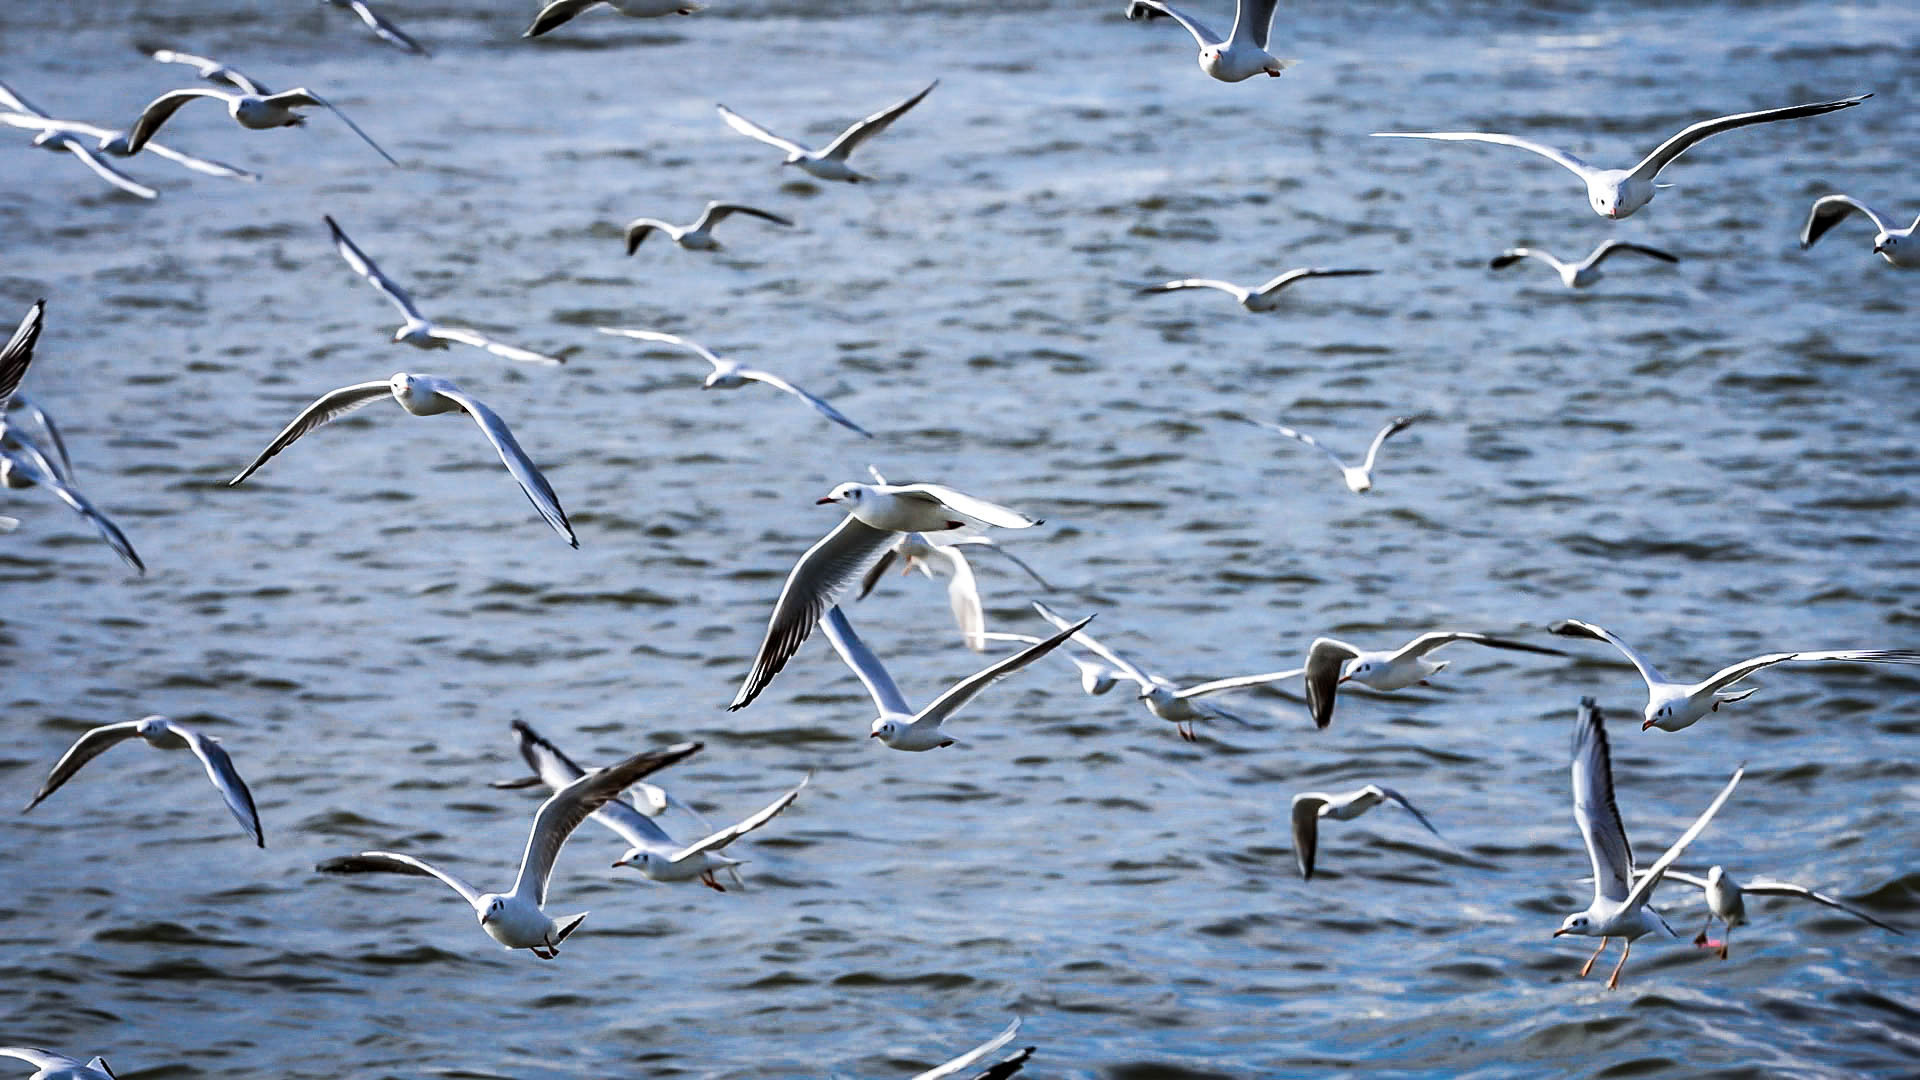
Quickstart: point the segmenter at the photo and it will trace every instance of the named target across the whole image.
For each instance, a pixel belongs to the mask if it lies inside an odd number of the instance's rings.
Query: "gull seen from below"
[[[1480,142],[1515,147],[1546,157],[1577,175],[1586,186],[1590,206],[1600,216],[1613,219],[1625,218],[1650,202],[1660,187],[1672,186],[1655,182],[1661,171],[1697,143],[1711,136],[1745,126],[1820,115],[1856,106],[1873,95],[1869,93],[1849,98],[1724,116],[1695,123],[1663,142],[1631,169],[1600,169],[1563,150],[1512,135],[1481,132],[1373,132],[1374,137]]]
[[[317,871],[336,874],[391,873],[433,877],[454,890],[472,907],[484,932],[509,950],[526,949],[542,959],[554,959],[560,945],[587,916],[587,912],[552,919],[544,910],[550,879],[558,853],[577,826],[640,778],[692,755],[703,747],[700,743],[679,743],[665,750],[638,753],[610,767],[590,772],[565,785],[543,802],[535,814],[516,879],[507,893],[483,893],[461,878],[410,855],[376,850],[330,859],[315,866]]]
[[[1583,288],[1597,283],[1604,275],[1600,269],[1600,264],[1616,252],[1635,253],[1669,263],[1678,263],[1678,258],[1672,254],[1647,246],[1610,239],[1602,243],[1583,259],[1573,263],[1563,262],[1551,253],[1541,249],[1519,248],[1509,249],[1490,260],[1489,267],[1496,270],[1505,268],[1523,259],[1534,258],[1551,266],[1559,276],[1564,286],[1570,289]]]
[[[937,79],[919,92],[899,103],[865,118],[848,127],[823,150],[814,150],[773,133],[722,105],[716,106],[724,122],[736,132],[786,151],[782,165],[795,165],[818,179],[855,183],[869,181],[873,178],[856,172],[847,165],[847,158],[861,143],[883,131],[919,102],[939,84]]]
[[[1289,270],[1254,288],[1248,288],[1224,281],[1212,279],[1181,279],[1144,287],[1138,290],[1136,295],[1151,295],[1191,289],[1212,289],[1230,294],[1247,311],[1257,313],[1273,311],[1280,306],[1282,291],[1295,282],[1309,278],[1375,275],[1380,272],[1372,269],[1343,269],[1303,268]]]
[[[1376,806],[1389,801],[1403,808],[1431,833],[1445,843],[1445,839],[1421,811],[1396,790],[1375,784],[1342,794],[1315,792],[1300,793],[1293,796],[1290,809],[1294,855],[1303,880],[1311,880],[1314,872],[1318,843],[1319,821],[1323,818],[1345,821],[1354,819]]]
[[[1856,212],[1868,218],[1876,230],[1873,249],[1894,267],[1920,270],[1920,216],[1904,229],[1898,229],[1868,206],[1846,195],[1834,194],[1821,197],[1813,203],[1800,237],[1801,249],[1808,248],[1840,222]]]
[[[264,451],[227,484],[232,487],[243,482],[270,459],[309,432],[389,395],[405,410],[416,417],[461,412],[471,417],[497,453],[514,479],[548,524],[575,548],[579,545],[562,507],[546,479],[517,442],[504,421],[494,411],[447,379],[401,372],[385,380],[356,384],[330,391],[311,404],[274,439]]]
[[[784,227],[793,227],[790,219],[770,212],[741,204],[710,201],[693,224],[683,227],[657,219],[642,217],[628,223],[625,230],[626,251],[629,256],[633,255],[651,232],[659,231],[683,249],[698,251],[719,251],[723,246],[712,236],[712,230],[718,223],[735,214],[750,216]]]
[[[1729,940],[1713,941],[1707,934],[1716,916],[1724,923],[1728,940],[1732,929],[1748,923],[1744,896],[1780,896],[1812,901],[1837,910],[1896,934],[1905,934],[1901,930],[1831,897],[1796,884],[1768,879],[1757,879],[1744,885],[1731,878],[1720,865],[1713,865],[1704,878],[1671,870],[1665,874],[1666,880],[1677,881],[1703,890],[1709,910],[1705,923],[1693,942],[1697,947],[1715,949],[1722,960],[1728,957]]]
[[[264,835],[251,793],[217,738],[203,734],[165,716],[151,715],[138,720],[96,727],[82,735],[61,757],[42,786],[22,812],[29,811],[61,787],[87,763],[122,742],[138,738],[157,750],[187,749],[193,753],[239,823],[258,847],[265,848]]]
[[[735,389],[753,382],[759,382],[783,391],[803,401],[823,416],[867,438],[873,438],[872,434],[852,421],[824,400],[771,372],[749,366],[717,354],[691,339],[665,333],[640,329],[600,327],[600,333],[673,346],[696,353],[709,362],[712,368],[702,383],[702,389]]]
[[[1160,16],[1172,18],[1192,36],[1199,47],[1197,60],[1201,69],[1214,79],[1225,82],[1238,82],[1263,73],[1276,78],[1285,70],[1297,64],[1298,60],[1276,58],[1267,51],[1276,0],[1238,0],[1232,33],[1223,37],[1196,18],[1160,0],[1131,0],[1124,12],[1128,20],[1149,19]]]
[[[1386,440],[1420,418],[1413,416],[1400,416],[1393,419],[1375,435],[1361,464],[1357,467],[1348,465],[1345,460],[1312,437],[1287,426],[1248,418],[1247,422],[1297,441],[1322,452],[1341,470],[1345,484],[1353,493],[1363,494],[1371,490],[1373,483],[1373,472],[1379,451]]]

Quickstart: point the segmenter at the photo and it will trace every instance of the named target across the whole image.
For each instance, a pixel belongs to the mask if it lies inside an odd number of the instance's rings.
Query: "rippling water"
[[[1618,994],[1573,977],[1587,946],[1546,938],[1589,895],[1564,758],[1575,698],[1637,710],[1640,681],[1598,646],[1568,661],[1461,650],[1432,690],[1349,698],[1323,733],[1277,694],[1245,699],[1264,724],[1186,745],[1121,694],[1087,699],[1051,660],[994,690],[956,723],[962,749],[891,754],[864,738],[871,704],[825,643],[812,641],[752,709],[724,714],[786,568],[834,519],[810,500],[866,468],[947,481],[1050,519],[1008,542],[1061,588],[1048,600],[1177,679],[1288,667],[1319,632],[1379,645],[1440,625],[1529,634],[1565,615],[1608,624],[1679,673],[1778,648],[1917,644],[1915,281],[1874,258],[1857,221],[1802,254],[1794,237],[1812,197],[1837,189],[1911,216],[1920,19],[1909,6],[1707,3],[1677,8],[1350,5],[1335,15],[1284,8],[1275,37],[1304,62],[1279,82],[1211,83],[1177,28],[1126,24],[1114,3],[1025,10],[726,2],[688,20],[585,18],[537,45],[517,40],[533,5],[391,0],[389,12],[438,51],[425,63],[378,46],[340,11],[240,0],[75,0],[0,7],[0,77],[55,113],[120,125],[181,75],[140,60],[131,42],[157,38],[332,97],[407,165],[395,171],[326,116],[302,131],[240,132],[208,105],[181,112],[169,141],[267,174],[245,186],[130,162],[164,197],[142,205],[9,133],[0,149],[0,312],[49,296],[49,323],[28,388],[66,424],[85,491],[120,520],[154,571],[138,580],[43,493],[9,493],[21,530],[0,540],[4,797],[22,802],[85,727],[164,711],[220,734],[255,788],[271,848],[249,849],[189,762],[130,746],[100,760],[30,816],[0,816],[0,1040],[108,1053],[126,1076],[906,1076],[1025,1016],[1036,1076],[1125,1078],[1297,1075],[1910,1075],[1920,1054],[1920,955],[1903,939],[1821,910],[1762,902],[1725,963],[1681,943],[1641,942]],[[1750,775],[1688,862],[1808,882],[1918,927],[1916,680],[1895,670],[1791,666],[1765,672],[1761,694],[1678,735],[1614,726],[1623,813],[1650,860],[1744,760]],[[669,781],[717,819],[752,810],[811,768],[815,785],[751,845],[747,893],[656,887],[606,869],[616,842],[589,825],[562,857],[553,908],[594,913],[555,964],[500,952],[438,885],[321,879],[317,859],[376,844],[425,853],[488,885],[508,881],[535,800],[485,786],[518,771],[506,725],[521,717],[591,762],[689,737],[708,749]],[[300,444],[239,490],[222,485],[313,395],[403,369],[456,376],[509,419],[575,519],[578,553],[550,535],[465,424],[376,407]],[[1529,133],[1618,165],[1696,117],[1874,91],[1861,109],[1717,138],[1687,155],[1654,205],[1616,226],[1591,215],[1572,176],[1515,150],[1365,139],[1368,130],[1483,127]],[[320,215],[330,212],[435,315],[570,357],[557,372],[387,345],[394,314],[330,250]],[[915,700],[971,670],[937,587],[897,578],[852,613]],[[825,189],[716,122],[716,100],[796,137],[815,139],[939,76],[939,90],[859,156],[882,183]],[[595,335],[603,323],[675,329],[791,375],[882,436],[868,444],[769,392],[698,393],[699,364]],[[1450,853],[1390,811],[1326,829],[1315,882],[1297,880],[1284,821],[1290,794],[1374,780],[1406,790],[1461,849]],[[1133,298],[1137,284],[1186,273],[1254,281],[1295,264],[1378,266],[1380,277],[1308,283],[1279,314],[1246,317],[1218,294]],[[1613,262],[1609,281],[1573,295],[1535,265],[1490,274],[1484,260],[1516,241],[1577,255],[1610,234],[1676,250],[1679,267]],[[792,214],[796,230],[729,221],[718,257],[618,241],[629,216],[687,217],[713,196]],[[1281,417],[1356,452],[1389,415],[1430,414],[1388,446],[1375,493],[1353,498],[1319,456],[1235,420]],[[992,622],[1033,631],[1028,582],[983,559]],[[1702,908],[1676,891],[1663,906],[1688,936]]]

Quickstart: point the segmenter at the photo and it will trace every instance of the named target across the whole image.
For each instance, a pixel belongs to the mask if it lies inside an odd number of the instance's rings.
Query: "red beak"
[[[1551,934],[1550,937],[1556,938],[1568,932],[1564,929],[1558,929]]]
[[[816,499],[816,505],[830,504],[836,501],[832,496],[827,496]]]
[[[1647,731],[1655,726],[1655,720],[1647,720],[1643,722],[1641,731]]]
[[[880,737],[881,733],[877,731],[873,732],[870,732],[870,738],[876,738]]]

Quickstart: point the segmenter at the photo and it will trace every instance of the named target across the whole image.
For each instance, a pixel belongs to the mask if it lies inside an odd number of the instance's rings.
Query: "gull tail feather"
[[[555,946],[564,941],[587,918],[589,913],[583,912],[574,915],[566,916],[556,920],[557,933],[554,939]]]

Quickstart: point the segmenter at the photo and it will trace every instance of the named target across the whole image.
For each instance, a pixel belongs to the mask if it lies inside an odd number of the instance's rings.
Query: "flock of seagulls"
[[[1198,724],[1260,725],[1208,697],[1298,681],[1314,727],[1329,727],[1339,689],[1350,682],[1383,693],[1425,684],[1448,666],[1430,654],[1456,643],[1563,658],[1563,650],[1465,629],[1424,632],[1396,649],[1366,650],[1326,636],[1315,638],[1297,667],[1178,686],[1087,634],[1094,613],[1071,619],[1035,601],[1049,635],[990,630],[965,547],[999,550],[1047,589],[1037,572],[979,530],[1030,530],[1043,520],[940,483],[890,483],[875,470],[872,483],[844,482],[816,500],[845,516],[796,560],[772,606],[764,636],[728,709],[747,708],[786,668],[816,626],[874,701],[868,736],[892,751],[929,752],[962,744],[948,723],[991,685],[1054,655],[1066,659],[1089,696],[1131,683],[1142,706],[1188,741],[1199,741]],[[551,961],[588,916],[546,910],[555,859],[574,831],[591,817],[625,845],[613,863],[655,883],[699,883],[722,893],[742,863],[725,850],[790,810],[810,784],[811,774],[738,823],[717,830],[648,777],[703,750],[697,741],[632,755],[605,767],[582,767],[524,721],[513,722],[517,749],[532,773],[494,786],[549,791],[534,814],[516,878],[503,891],[485,892],[448,870],[406,853],[375,850],[326,859],[316,869],[329,875],[392,874],[434,878],[460,896],[495,943]],[[1595,897],[1553,934],[1600,938],[1583,977],[1615,938],[1624,944],[1607,986],[1616,988],[1634,940],[1677,934],[1651,902],[1663,881],[1697,887],[1728,932],[1748,921],[1743,896],[1790,896],[1835,908],[1896,934],[1900,929],[1831,897],[1785,881],[1736,882],[1717,864],[1700,877],[1675,868],[1742,782],[1740,766],[1694,821],[1650,866],[1637,869],[1615,795],[1605,716],[1590,697],[1577,709],[1570,769],[1574,816],[1591,860]],[[174,89],[145,105],[123,131],[54,117],[0,85],[0,124],[34,133],[34,145],[72,155],[121,190],[149,200],[158,194],[106,162],[150,152],[210,176],[255,181],[253,173],[162,146],[152,139],[182,106],[208,98],[248,131],[302,125],[301,109],[329,110],[390,163],[401,164],[327,100],[306,87],[275,93],[220,61],[167,49],[150,49],[154,61],[188,66],[215,86]],[[839,605],[857,581],[865,598],[894,563],[946,581],[950,609],[965,648],[984,653],[1000,642],[1020,646],[915,709]],[[472,419],[538,513],[572,548],[580,544],[552,486],[495,410],[447,378],[405,372],[323,393],[228,483],[237,486],[298,439],[387,396],[413,416],[461,413]],[[81,515],[135,571],[146,569],[122,532],[73,488],[73,467],[51,416],[20,393],[46,314],[45,300],[32,304],[0,354],[0,481],[10,488],[40,487]],[[1579,176],[1595,213],[1617,221],[1654,199],[1663,170],[1701,140],[1742,127],[1826,115],[1863,104],[1864,95],[1724,116],[1689,125],[1629,169],[1599,169],[1564,151],[1517,135],[1485,132],[1374,132],[1380,137],[1501,144],[1545,157]],[[1638,671],[1648,688],[1642,728],[1677,732],[1756,692],[1744,680],[1774,665],[1809,662],[1920,665],[1920,651],[1893,649],[1774,652],[1729,665],[1700,683],[1673,682],[1610,630],[1570,618],[1547,627],[1553,635],[1609,643]],[[264,848],[266,836],[250,791],[220,740],[161,715],[92,728],[63,753],[25,809],[32,810],[114,745],[138,738],[156,749],[191,751],[250,841]],[[1161,0],[1131,0],[1127,18],[1171,17],[1196,39],[1202,71],[1223,83],[1281,74],[1295,63],[1268,52],[1274,0],[1241,0],[1228,36]],[[404,316],[391,340],[426,350],[464,344],[510,361],[557,367],[561,359],[434,322],[329,216],[323,218],[340,257]],[[717,111],[729,129],[783,151],[783,161],[822,181],[869,181],[849,164],[850,154],[915,108],[939,82],[851,125],[823,149],[807,148],[719,104]],[[1322,820],[1347,821],[1390,802],[1445,844],[1433,821],[1400,791],[1374,782],[1347,793],[1300,792],[1291,798],[1292,849],[1301,879],[1314,878]],[[859,436],[874,436],[832,405],[782,376],[721,355],[681,335],[603,326],[601,333],[697,354],[710,365],[703,389],[771,385]],[[1800,240],[1807,247],[1856,212],[1875,225],[1874,251],[1896,268],[1920,266],[1914,225],[1900,231],[1863,203],[1837,193],[1814,202]],[[749,205],[712,201],[690,226],[639,217],[625,228],[629,256],[655,231],[689,251],[716,251],[713,227],[734,214],[792,227],[791,219]],[[1225,292],[1251,313],[1279,309],[1284,289],[1310,278],[1371,275],[1377,269],[1292,269],[1254,288],[1199,277],[1142,287],[1143,295],[1205,288]],[[702,5],[681,0],[556,0],[543,6],[524,36],[544,36],[598,6],[639,19],[698,12]],[[1358,466],[1293,427],[1256,419],[1249,422],[1327,454],[1353,494],[1371,492],[1382,445],[1419,418],[1399,415],[1377,432]],[[1623,252],[1671,263],[1673,254],[1611,239],[1576,264],[1521,247],[1492,259],[1495,270],[1532,257],[1551,265],[1568,289],[1592,286],[1604,261]],[[0,1055],[27,1062],[39,1077],[112,1077],[104,1058],[83,1063],[50,1051],[9,1046]],[[355,15],[378,40],[423,58],[429,51],[364,0],[325,0]],[[1020,1029],[1018,1018],[995,1038],[915,1078],[933,1080],[970,1069],[1009,1043]],[[678,842],[660,821],[672,812],[695,818],[702,837]],[[1035,1050],[1031,1046],[976,1075],[995,1080],[1016,1074]],[[12,406],[36,422],[34,434],[7,422]],[[1694,944],[1728,953],[1702,929]]]

